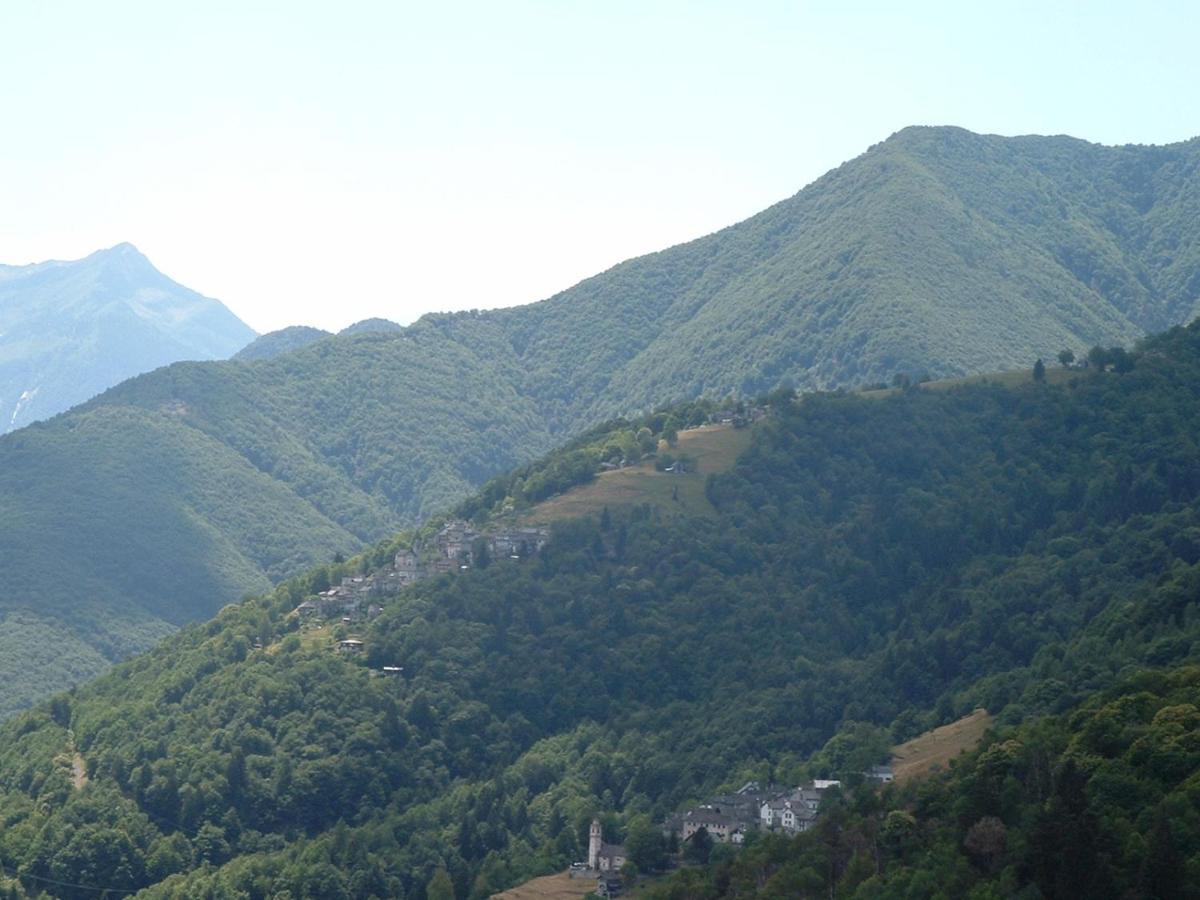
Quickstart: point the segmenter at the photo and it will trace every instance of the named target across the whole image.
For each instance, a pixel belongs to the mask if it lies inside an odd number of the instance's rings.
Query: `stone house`
[[[470,565],[472,546],[475,540],[480,537],[479,533],[467,523],[459,520],[455,520],[446,524],[435,537],[434,541],[440,555],[446,559],[459,561]]]
[[[503,529],[487,536],[489,550],[494,558],[513,557],[523,558],[541,551],[549,538],[549,530],[544,528],[527,527]]]
[[[399,592],[404,585],[395,569],[386,569],[374,574],[370,579],[371,589],[374,595],[378,596],[391,595]]]
[[[872,767],[866,774],[868,778],[882,784],[891,784],[894,780],[894,772],[892,767],[889,763],[888,765],[877,765]]]
[[[729,842],[732,835],[745,825],[741,819],[723,812],[718,807],[704,805],[688,811],[683,817],[681,837],[685,841],[689,839],[702,828],[706,830],[709,836],[715,841],[722,843]]]
[[[397,579],[403,586],[421,579],[422,566],[418,554],[415,549],[402,549],[394,556],[394,571]]]
[[[332,618],[356,611],[360,602],[354,591],[344,587],[336,587],[319,594],[316,601],[321,615],[326,618]]]

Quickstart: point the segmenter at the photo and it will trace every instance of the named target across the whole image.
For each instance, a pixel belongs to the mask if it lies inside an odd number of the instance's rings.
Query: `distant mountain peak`
[[[149,259],[133,244],[129,242],[122,242],[110,247],[97,250],[90,254],[81,261],[97,261],[126,260],[135,259],[149,263]]]
[[[161,278],[166,278],[154,265],[148,257],[139,250],[133,243],[123,242],[109,248],[96,251],[81,261],[109,269],[115,269],[127,273],[143,273]]]
[[[46,418],[85,400],[124,379],[181,360],[225,359],[255,337],[254,332],[219,302],[180,285],[158,270],[132,243],[123,242],[72,261],[53,260],[24,266],[4,267],[0,284],[4,354],[0,359],[0,433]]]

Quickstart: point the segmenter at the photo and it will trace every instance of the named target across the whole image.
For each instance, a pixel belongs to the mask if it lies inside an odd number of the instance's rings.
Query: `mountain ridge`
[[[954,168],[983,153],[1023,175],[1022,189],[1035,177],[1008,159],[1011,139],[981,137],[959,129],[905,129],[815,181],[799,193],[738,224],[675,247],[622,263],[534,306],[494,312],[496,320],[535,319],[544,341],[577,350],[570,338],[585,316],[579,309],[606,299],[624,318],[611,318],[607,328],[620,335],[655,318],[662,323],[631,348],[610,348],[598,368],[615,373],[604,386],[617,396],[639,395],[638,383],[676,386],[658,395],[684,397],[707,391],[768,389],[783,378],[799,387],[820,389],[886,379],[898,370],[942,376],[1026,366],[1030,356],[1048,356],[1065,346],[1077,350],[1095,343],[1128,343],[1145,333],[1191,319],[1200,300],[1200,281],[1183,303],[1147,313],[1118,296],[1126,311],[1078,280],[1090,253],[1116,270],[1115,279],[1130,282],[1119,253],[1103,254],[1089,243],[1091,222],[1066,233],[1081,249],[1053,247],[1079,270],[1029,244],[1037,234],[1017,211],[999,208],[977,189],[970,191]],[[1200,208],[1195,176],[1197,140],[1160,148],[1106,148],[1080,141],[1039,138],[1027,142],[1038,151],[1037,164],[1073,178],[1056,154],[1066,147],[1069,164],[1115,154],[1143,159],[1183,155],[1187,184],[1185,225]],[[764,266],[772,284],[757,293],[755,309],[788,326],[755,349],[761,355],[741,384],[721,373],[747,367],[734,340],[750,286],[741,284],[749,235],[769,252],[757,256],[756,282]],[[984,250],[964,248],[961,227],[973,224],[958,196],[964,194],[991,205],[971,235]],[[974,299],[987,305],[978,310],[955,309],[950,302],[969,288],[983,261],[971,255],[993,257]],[[536,348],[527,321],[510,324],[513,350],[525,358]],[[1028,257],[1040,264],[1018,291],[1003,285]],[[810,337],[839,329],[843,346],[856,349],[852,359],[830,352],[828,340]],[[827,245],[834,231],[845,236],[840,245],[801,259],[787,248]],[[939,253],[938,266],[922,266],[905,248],[911,243]],[[713,375],[695,371],[698,351],[673,352],[679,344],[703,347]],[[1017,358],[998,338],[999,321],[1017,333],[1007,346],[1023,346],[1024,358]],[[1183,257],[1194,274],[1198,235],[1192,230]],[[938,225],[916,241],[907,234],[913,222]],[[649,304],[624,310],[614,290]],[[973,334],[977,347],[935,338]],[[1014,317],[1002,304],[1020,301],[1025,315]],[[1031,232],[1016,249],[1010,245],[1020,226]],[[588,411],[600,415],[619,411],[601,402]],[[928,166],[938,158],[943,158],[935,178]],[[830,204],[831,193],[855,202]],[[886,274],[895,284],[875,285]],[[924,295],[941,293],[935,305]],[[913,160],[914,146],[924,158]]]
[[[0,439],[0,554],[15,567],[11,580],[31,587],[0,600],[0,615],[21,613],[15,643],[33,619],[77,637],[79,596],[142,621],[133,641],[103,639],[107,658],[176,622],[204,616],[249,591],[448,509],[479,486],[605,420],[693,397],[753,396],[780,386],[809,390],[891,382],[893,376],[944,376],[1019,368],[1066,348],[1082,356],[1091,345],[1132,344],[1151,325],[1191,314],[1200,280],[1200,141],[1155,148],[1106,148],[1071,139],[987,137],[955,129],[904,130],[757,215],[706,237],[617,265],[537,304],[501,310],[427,315],[405,328],[320,338],[263,360],[177,364],[124,383],[16,440]],[[169,545],[169,535],[206,535],[179,549],[171,617],[163,618],[160,563],[130,548]],[[109,572],[110,556],[125,569],[122,578],[42,580],[63,559],[76,557],[85,571]],[[139,520],[119,514],[142,467],[155,474],[138,497]],[[213,474],[225,469],[265,489],[243,498]],[[91,517],[64,516],[73,527],[55,532],[46,524],[63,510],[91,509]],[[47,685],[65,686],[78,672],[47,675]],[[45,464],[19,449],[23,441],[39,447]],[[91,473],[81,480],[61,466]]]

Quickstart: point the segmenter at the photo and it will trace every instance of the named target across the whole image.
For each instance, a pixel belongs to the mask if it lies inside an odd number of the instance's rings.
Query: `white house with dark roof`
[[[795,833],[806,831],[815,823],[824,791],[841,783],[837,781],[816,781],[799,787],[784,796],[777,797],[762,804],[760,818],[761,827],[768,829],[780,829],[786,832]]]

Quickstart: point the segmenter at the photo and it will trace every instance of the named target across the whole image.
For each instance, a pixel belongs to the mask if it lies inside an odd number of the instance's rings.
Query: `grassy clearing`
[[[306,650],[331,648],[334,642],[332,625],[326,623],[319,627],[314,626],[300,631],[299,636],[302,645]]]
[[[1033,382],[1032,369],[1026,370],[1022,369],[996,373],[989,373],[958,378],[929,382],[921,387],[931,390],[944,390],[961,385],[989,383],[1009,387]],[[1045,374],[1045,383],[1055,385],[1063,384],[1087,376],[1089,370],[1068,369],[1055,366],[1047,366]]]
[[[595,894],[596,882],[592,877],[571,878],[567,871],[553,875],[536,878],[518,886],[492,896],[492,900],[570,900]]]
[[[926,776],[937,769],[945,769],[953,758],[977,746],[986,731],[993,724],[993,717],[983,709],[978,709],[970,714],[954,722],[934,729],[895,747],[893,751],[893,768],[896,781],[901,782]]]
[[[334,644],[333,635],[334,629],[332,623],[323,623],[319,625],[313,625],[302,627],[296,634],[305,650],[319,650],[332,648]],[[266,653],[275,655],[281,648],[286,636],[266,647]]]
[[[680,432],[676,453],[686,454],[696,461],[696,471],[684,474],[657,472],[651,462],[599,474],[595,481],[549,499],[536,506],[522,517],[523,523],[545,523],[599,513],[605,508],[650,503],[670,514],[711,515],[714,511],[705,494],[707,475],[728,470],[750,443],[752,430],[713,425]]]
[[[942,391],[960,386],[974,384],[994,384],[1010,388],[1033,382],[1032,369],[1019,369],[1002,372],[995,372],[926,382],[919,385],[920,390]],[[1071,369],[1047,366],[1045,382],[1052,385],[1059,385],[1085,377],[1089,374],[1089,370]],[[861,396],[875,398],[887,396],[899,392],[899,388],[887,388],[860,392]]]

